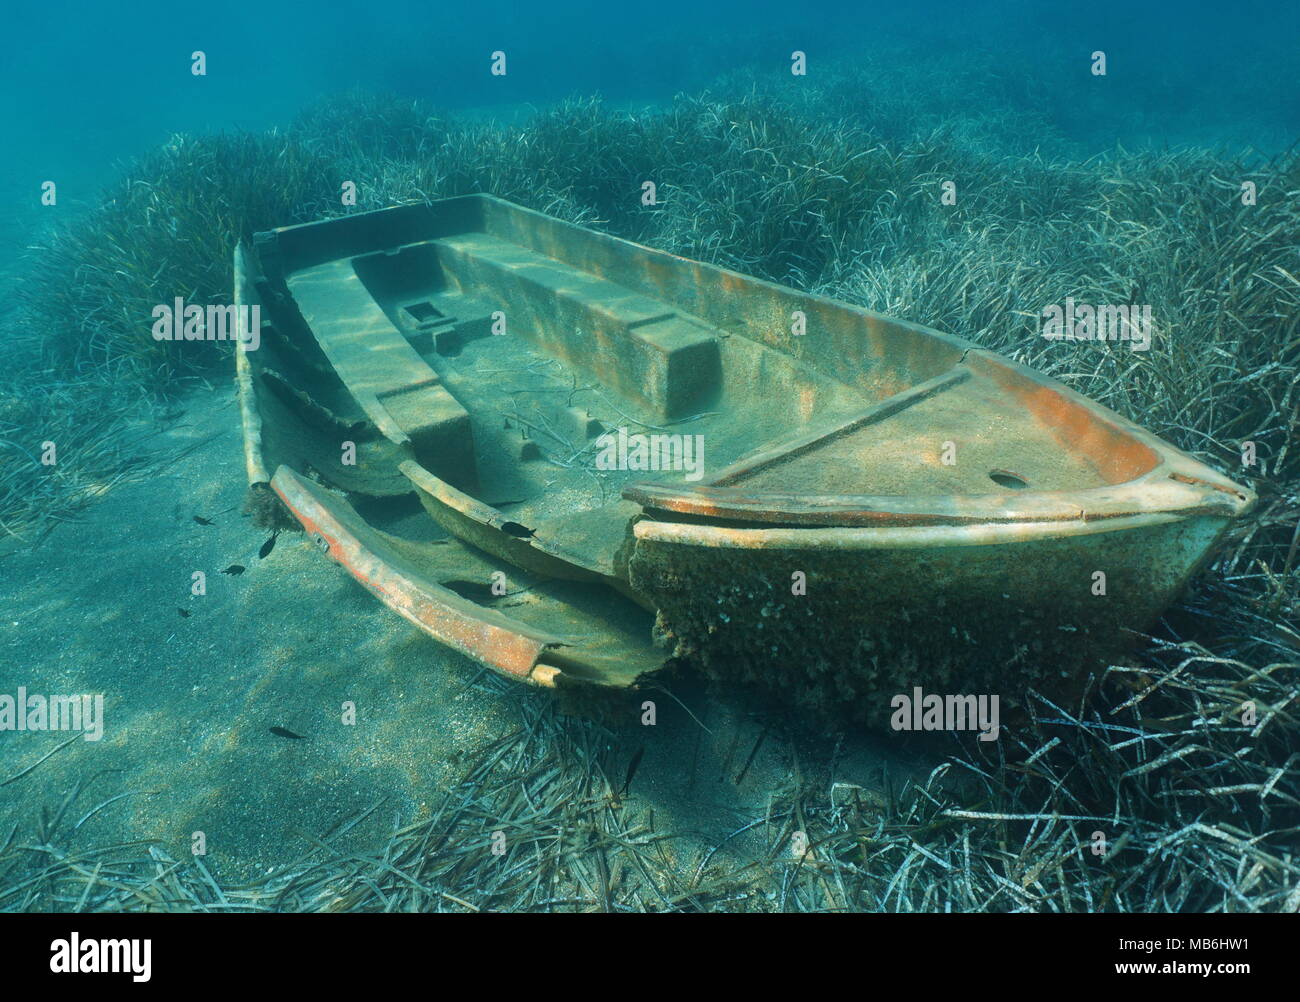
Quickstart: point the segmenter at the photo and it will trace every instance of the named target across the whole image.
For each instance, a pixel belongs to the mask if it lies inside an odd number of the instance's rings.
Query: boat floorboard
[[[725,484],[759,492],[894,496],[969,495],[1004,493],[1007,489],[1043,491],[1075,490],[1106,486],[1107,481],[1086,456],[1059,440],[1050,426],[1027,419],[1024,411],[977,373],[968,378],[950,381],[939,392],[915,398],[875,421],[868,421],[844,434],[828,436],[784,461],[767,464],[746,475],[727,478]]]

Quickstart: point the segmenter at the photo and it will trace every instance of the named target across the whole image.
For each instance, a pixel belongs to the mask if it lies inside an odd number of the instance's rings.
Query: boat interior
[[[969,496],[1079,490],[1126,482],[1157,465],[1154,451],[1077,406],[1075,414],[995,357],[955,338],[874,316],[590,233],[483,195],[439,204],[437,213],[406,215],[352,234],[308,226],[278,230],[263,256],[278,264],[292,310],[272,310],[271,323],[283,332],[263,366],[284,403],[308,421],[370,433],[371,452],[403,447],[365,483],[331,465],[315,467],[343,488],[378,495],[415,492],[454,521],[478,520],[497,532],[551,545],[582,567],[608,574],[638,505],[621,498],[631,483],[649,480],[676,492],[725,489],[750,495]],[[645,438],[645,450],[629,449],[620,469],[600,460],[619,430]],[[802,306],[808,334],[791,334],[789,315]]]

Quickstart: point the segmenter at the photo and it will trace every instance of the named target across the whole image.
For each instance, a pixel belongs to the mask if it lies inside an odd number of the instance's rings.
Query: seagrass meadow
[[[184,493],[219,467],[239,495],[237,415],[229,403],[234,361],[224,342],[161,342],[142,334],[157,302],[230,302],[232,251],[257,230],[480,191],[601,231],[956,334],[1053,376],[1251,488],[1260,498],[1173,609],[1069,703],[1033,689],[1020,694],[997,742],[952,734],[910,740],[903,764],[878,785],[846,779],[838,763],[865,752],[861,735],[803,718],[764,693],[729,693],[723,719],[700,709],[720,697],[686,667],[661,680],[660,708],[687,743],[735,733],[715,772],[747,793],[721,819],[675,808],[653,770],[681,765],[648,749],[631,703],[561,700],[484,677],[465,659],[428,664],[437,649],[386,623],[367,656],[403,647],[408,691],[441,673],[492,711],[447,727],[445,760],[411,804],[309,802],[233,866],[188,851],[201,797],[112,828],[95,826],[164,781],[143,766],[110,779],[54,741],[0,758],[0,907],[7,910],[1300,911],[1300,154],[1190,145],[1089,148],[1069,132],[1071,113],[988,60],[949,56],[949,72],[899,80],[885,54],[824,67],[797,87],[740,71],[656,105],[610,105],[586,96],[506,116],[468,115],[367,91],[328,96],[276,131],[185,134],[123,165],[98,202],[31,237],[1,321],[6,363],[0,376],[0,590],[5,621],[20,622],[25,592],[10,569],[98,524],[118,498],[149,497],[189,533],[194,515],[237,504],[212,488],[203,510]],[[1151,304],[1152,348],[1041,337],[1042,307],[1071,297],[1081,302]],[[239,761],[278,780],[259,793],[269,813],[296,796],[291,762]],[[296,655],[268,635],[240,651],[268,678]],[[339,621],[304,615],[277,625],[328,648]],[[150,559],[158,573],[185,539],[160,523]],[[397,775],[409,766],[377,742],[356,754]],[[382,612],[363,604],[342,614],[358,638]],[[418,725],[395,708],[389,732],[397,748]],[[57,473],[37,460],[45,440],[59,442]],[[167,606],[158,642],[188,623]],[[200,686],[204,659],[173,665]],[[502,858],[484,848],[499,830],[511,846]],[[356,183],[357,206],[340,205],[342,182]],[[641,203],[644,179],[656,180],[658,204]],[[955,205],[940,198],[946,180],[956,181]]]

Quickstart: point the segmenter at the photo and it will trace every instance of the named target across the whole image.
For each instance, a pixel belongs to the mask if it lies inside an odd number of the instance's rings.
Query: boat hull
[[[767,684],[798,704],[883,720],[891,697],[918,684],[931,691],[1000,694],[1074,686],[1116,656],[1174,600],[1232,522],[1254,502],[1249,491],[1110,410],[1033,371],[951,335],[583,229],[488,196],[470,196],[273,230],[235,252],[235,303],[262,307],[261,349],[237,353],[251,511],[266,526],[302,525],[329,555],[395,611],[441,642],[510,678],[538,685],[635,686],[668,663],[691,662],[719,680]],[[617,439],[698,439],[699,469],[648,475],[591,461],[617,428]]]
[[[726,528],[648,520],[638,523],[631,584],[658,609],[657,628],[679,656],[699,664],[715,679],[759,684],[782,692],[790,701],[818,711],[851,706],[854,717],[881,724],[889,715],[891,697],[920,686],[931,692],[998,695],[1014,700],[1029,687],[1046,692],[1069,690],[1130,647],[1186,585],[1231,521],[1225,516],[1193,515],[1135,519],[1070,528],[1018,525],[811,529]]]

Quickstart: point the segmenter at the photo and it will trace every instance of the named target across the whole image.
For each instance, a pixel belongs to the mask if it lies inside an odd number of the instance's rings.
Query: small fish
[[[221,573],[234,576],[241,575],[245,570],[245,566],[237,564],[233,564],[222,570]]]
[[[187,609],[177,607],[177,611],[182,618],[188,618],[192,615]]]
[[[618,796],[621,799],[627,792],[639,766],[645,750],[644,744],[632,756],[628,765],[623,786]]]
[[[216,524],[211,520],[195,514],[192,519],[197,523],[204,526],[211,526]]]
[[[258,554],[259,559],[264,559],[271,553],[275,545],[278,533],[273,533],[264,543],[261,547]]]
[[[290,739],[301,740],[306,737],[295,733],[285,728],[277,726],[273,726],[269,728],[271,733],[279,737]]]

